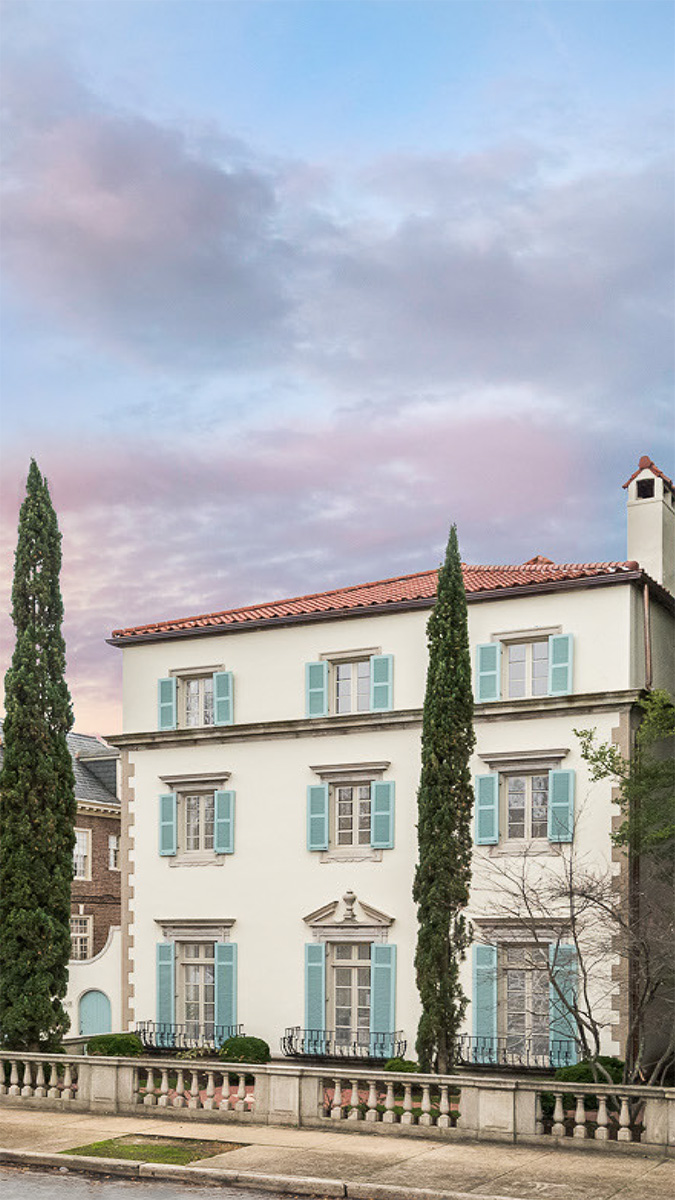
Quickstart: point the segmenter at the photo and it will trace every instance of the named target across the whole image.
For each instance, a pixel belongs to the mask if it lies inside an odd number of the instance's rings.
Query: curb
[[[6,1149],[0,1148],[0,1166],[19,1166],[37,1169],[43,1167],[78,1173],[104,1175],[126,1178],[186,1183],[215,1187],[233,1186],[319,1198],[339,1197],[343,1200],[517,1200],[517,1198],[491,1194],[420,1188],[374,1183],[230,1171],[221,1168],[193,1167],[154,1163],[133,1162],[88,1156]]]

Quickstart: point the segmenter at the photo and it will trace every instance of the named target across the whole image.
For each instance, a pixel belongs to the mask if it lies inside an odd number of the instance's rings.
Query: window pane
[[[213,725],[214,721],[214,710],[213,681],[213,677],[207,677],[202,681],[203,695],[203,725]]]
[[[526,782],[524,777],[508,777],[507,786],[507,837],[512,838],[525,838],[525,814]]]
[[[351,695],[352,663],[342,663],[336,665],[335,669],[336,691],[336,712],[341,713],[351,711]]]
[[[348,786],[341,786],[336,789],[337,799],[337,815],[336,828],[338,845],[351,845],[353,841],[353,788]]]
[[[185,701],[186,725],[190,727],[196,726],[200,724],[199,700],[199,679],[190,679],[185,681]]]
[[[357,711],[370,711],[370,660],[361,661],[356,664],[357,674]]]
[[[523,643],[508,646],[508,693],[510,697],[519,698],[525,696],[526,692],[525,686],[526,674],[526,647]]]
[[[340,944],[335,947],[335,958],[339,960],[350,959],[351,957],[351,946],[346,944]]]
[[[543,642],[536,642],[532,644],[532,675],[531,679],[532,695],[545,695],[548,691],[548,641]]]
[[[186,796],[185,801],[186,845],[188,851],[200,850],[200,796]]]
[[[202,797],[204,818],[203,816],[203,848],[212,850],[214,845],[214,795],[212,794]]]
[[[547,819],[548,805],[548,775],[533,776],[531,781],[532,793],[532,838],[546,838],[548,833],[548,823]]]

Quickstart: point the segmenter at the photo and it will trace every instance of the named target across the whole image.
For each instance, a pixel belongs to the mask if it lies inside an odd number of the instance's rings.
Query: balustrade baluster
[[[207,1082],[205,1099],[203,1103],[204,1110],[212,1110],[216,1107],[215,1102],[215,1078],[214,1071],[207,1071]]]
[[[0,1058],[0,1095],[7,1094],[8,1088],[5,1082],[6,1076],[6,1064],[7,1060]]]
[[[15,1096],[16,1095],[20,1095],[21,1091],[19,1084],[18,1063],[16,1059],[13,1058],[11,1067],[10,1078],[9,1095]]]
[[[191,1109],[197,1109],[201,1107],[201,1102],[199,1092],[199,1072],[196,1070],[192,1070],[190,1080],[190,1098],[188,1102],[188,1107]]]
[[[238,1079],[237,1099],[235,1103],[235,1111],[245,1112],[246,1104],[246,1078],[245,1074],[239,1074]]]
[[[361,1119],[362,1115],[359,1108],[358,1080],[352,1080],[351,1083],[350,1106],[348,1117],[349,1120],[357,1121]]]
[[[147,1068],[146,1081],[146,1093],[144,1099],[144,1105],[149,1106],[156,1106],[157,1100],[155,1093],[155,1077],[153,1067]]]
[[[401,1123],[405,1125],[414,1124],[414,1118],[412,1110],[412,1084],[405,1082],[404,1090],[403,1112],[401,1118]]]
[[[394,1086],[393,1082],[389,1080],[386,1087],[385,1110],[383,1117],[383,1122],[388,1124],[396,1121],[395,1105]],[[367,1120],[372,1119],[368,1113]],[[370,1096],[369,1098],[369,1106],[370,1104]]]
[[[29,1097],[33,1095],[32,1076],[31,1064],[29,1061],[25,1061],[23,1075],[23,1085],[21,1089],[21,1095],[25,1097]]]
[[[551,1132],[553,1136],[559,1136],[561,1137],[565,1135],[564,1116],[563,1097],[563,1093],[554,1093],[555,1097],[554,1118]]]
[[[163,1107],[167,1107],[169,1103],[169,1091],[168,1068],[161,1068],[160,1094],[157,1101],[158,1106]]]
[[[73,1099],[73,1086],[72,1067],[70,1063],[66,1061],[64,1069],[63,1089],[61,1093],[61,1099],[65,1101],[69,1101]]]
[[[418,1122],[419,1126],[427,1126],[432,1125],[430,1093],[430,1085],[426,1083],[422,1085],[422,1092],[421,1111]]]
[[[576,1097],[575,1121],[573,1133],[573,1138],[586,1138],[587,1134],[586,1127],[585,1098],[584,1093],[579,1093]]]
[[[48,1098],[58,1098],[60,1094],[58,1083],[58,1068],[56,1062],[50,1062],[50,1066],[49,1085],[47,1093]]]
[[[342,1117],[342,1099],[341,1080],[337,1077],[335,1081],[333,1101],[331,1109],[331,1118],[339,1121]]]
[[[173,1100],[173,1107],[180,1108],[186,1106],[185,1092],[184,1071],[181,1067],[177,1070],[176,1089],[176,1094]]]
[[[598,1099],[597,1126],[595,1132],[595,1140],[607,1140],[609,1136],[608,1122],[607,1099],[605,1095],[600,1095]]]
[[[44,1064],[42,1060],[40,1060],[37,1065],[36,1080],[35,1079],[34,1095],[39,1098],[44,1098],[46,1095],[46,1091],[44,1069]]]
[[[438,1128],[450,1128],[450,1122],[449,1085],[440,1085],[439,1115],[437,1121]]]
[[[543,1110],[541,1097],[541,1093],[537,1091],[535,1099],[535,1133],[538,1135],[543,1135],[544,1131]]]
[[[231,1106],[230,1099],[230,1086],[229,1073],[224,1071],[222,1078],[222,1088],[221,1099],[219,1105],[219,1109],[225,1111],[229,1111]]]
[[[632,1141],[632,1133],[630,1127],[630,1118],[629,1101],[628,1096],[622,1095],[620,1097],[621,1109],[620,1107],[619,1126],[617,1137],[617,1141],[628,1142]]]
[[[365,1120],[370,1123],[377,1122],[378,1118],[377,1106],[378,1098],[377,1081],[370,1078],[367,1082],[368,1089],[367,1094]]]

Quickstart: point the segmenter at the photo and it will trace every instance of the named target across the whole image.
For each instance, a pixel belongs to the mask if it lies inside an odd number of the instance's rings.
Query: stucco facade
[[[374,1035],[401,1031],[411,1053],[420,1014],[413,967],[417,927],[411,892],[416,859],[416,799],[426,667],[426,623],[434,597],[413,594],[407,599],[388,581],[393,597],[366,611],[335,594],[314,611],[236,620],[184,629],[156,627],[119,632],[112,639],[124,652],[124,733],[113,739],[122,756],[122,1024],[156,1021],[169,1025],[239,1024],[278,1050],[286,1028],[324,1030],[304,1052],[330,1053],[342,1037],[383,1055],[395,1045]],[[566,853],[578,853],[612,873],[611,830],[616,811],[609,782],[590,782],[574,730],[592,728],[607,742],[628,726],[650,661],[654,685],[675,688],[672,658],[673,602],[660,583],[648,580],[636,563],[596,565],[582,572],[535,560],[526,581],[508,585],[482,567],[484,584],[468,594],[472,661],[485,664],[501,651],[495,699],[485,699],[476,669],[476,749],[472,765],[487,822],[477,829],[470,913],[484,956],[468,955],[462,981],[472,1001],[466,1016],[466,1033],[519,1040],[517,987],[526,980],[522,1041],[551,1040],[549,1012],[530,993],[544,978],[532,960],[520,974],[516,959],[525,938],[506,917],[506,881],[525,860],[536,878],[548,878]],[[616,963],[607,955],[593,973],[594,1003],[603,1014],[603,1050],[619,1054],[624,1022]],[[540,922],[543,944],[566,944],[564,912]],[[556,803],[566,829],[550,823]],[[646,593],[651,624],[643,620]],[[554,677],[555,654],[563,663]]]

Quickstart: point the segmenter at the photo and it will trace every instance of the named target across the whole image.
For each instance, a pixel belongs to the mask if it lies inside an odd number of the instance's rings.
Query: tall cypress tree
[[[475,743],[473,724],[473,702],[466,601],[456,527],[451,528],[445,560],[439,571],[436,602],[427,626],[429,661],[423,714],[421,779],[418,794],[418,834],[419,856],[412,895],[418,906],[418,935],[415,964],[422,1011],[417,1038],[417,1055],[423,1070],[449,1071],[453,1058],[453,1046],[467,1003],[458,975],[471,937],[462,911],[468,902],[471,873],[473,791],[468,762]]]
[[[60,590],[61,538],[48,487],[35,462],[31,461],[25,498],[20,514],[12,598],[17,643],[5,683],[4,761],[0,777],[0,1037],[5,1045],[17,1049],[54,1049],[71,1024],[61,1002],[66,992],[70,951],[70,901],[76,809],[73,770],[66,737],[72,725],[71,701],[65,679],[65,646],[61,631],[63,608]]]

